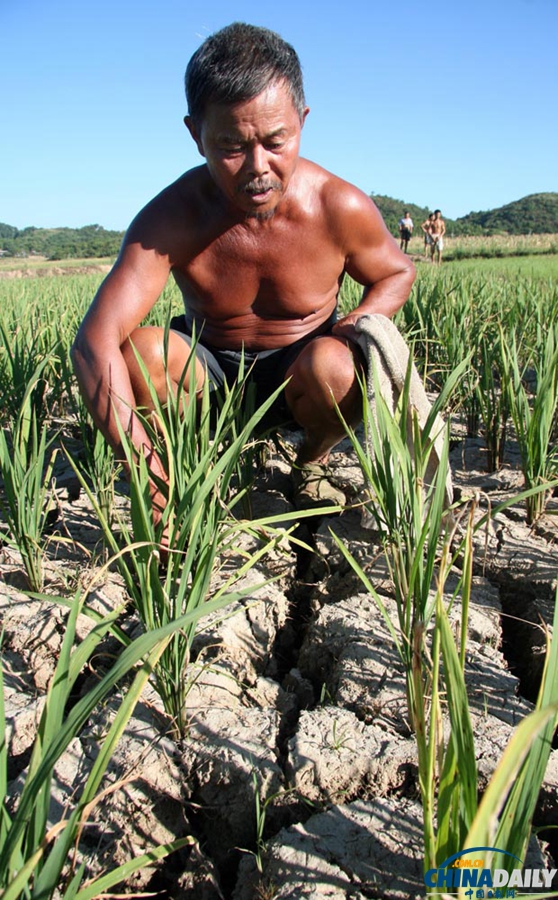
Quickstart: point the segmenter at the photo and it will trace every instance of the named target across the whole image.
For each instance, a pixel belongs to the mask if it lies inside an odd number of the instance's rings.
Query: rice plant
[[[375,417],[364,408],[369,447],[361,447],[354,432],[348,430],[369,488],[368,511],[377,524],[394,587],[398,618],[394,623],[368,575],[339,539],[335,538],[341,551],[377,603],[402,661],[406,681],[409,721],[417,743],[419,779],[423,810],[424,873],[436,868],[448,856],[470,846],[498,846],[523,853],[529,839],[536,802],[550,752],[552,733],[558,719],[558,639],[550,646],[537,711],[522,725],[508,755],[503,759],[479,809],[475,745],[465,678],[467,631],[473,568],[473,532],[487,520],[487,515],[474,524],[474,507],[470,508],[464,535],[456,550],[452,550],[452,533],[444,506],[449,439],[447,430],[438,469],[426,482],[427,463],[433,449],[432,429],[438,401],[421,434],[409,404],[406,389],[394,417],[377,391]],[[448,611],[461,591],[461,618],[457,643],[449,622]],[[449,571],[459,558],[462,569],[458,587],[446,601],[445,588]],[[445,715],[451,725],[447,740],[441,725]],[[445,388],[450,392],[456,377]],[[527,745],[523,747],[523,736],[528,735]]]
[[[556,423],[558,399],[558,327],[555,320],[539,326],[537,349],[532,362],[531,373],[535,383],[533,394],[526,383],[526,366],[521,365],[517,338],[514,333],[507,339],[502,335],[502,357],[508,389],[509,405],[521,456],[521,466],[527,489],[541,487],[546,488],[530,495],[526,500],[528,524],[532,524],[543,514],[558,473],[558,454],[552,438]]]
[[[0,493],[0,510],[7,526],[7,532],[2,536],[9,545],[18,549],[21,554],[29,585],[33,590],[42,591],[43,580],[44,537],[51,513],[56,506],[52,480],[56,452],[48,435],[46,423],[40,425],[34,404],[34,392],[41,375],[40,366],[29,383],[10,436],[5,428],[0,430],[0,472],[2,479],[2,489]]]
[[[129,437],[122,430],[121,435],[127,469],[130,474],[131,529],[125,521],[120,521],[121,537],[131,552],[119,556],[119,566],[144,628],[148,631],[156,629],[191,611],[201,612],[210,596],[224,603],[229,603],[255,591],[254,587],[235,587],[244,574],[285,538],[285,530],[273,528],[275,521],[285,522],[287,514],[247,522],[234,516],[234,509],[248,491],[247,485],[235,481],[241,458],[253,443],[253,435],[278,394],[280,389],[252,414],[243,419],[240,411],[245,387],[241,371],[238,382],[225,391],[217,412],[206,378],[202,392],[197,391],[193,366],[189,377],[187,364],[181,385],[174,392],[169,381],[167,402],[164,407],[152,390],[153,413],[142,421],[155,454],[168,474],[168,481],[162,481],[150,471],[145,456],[138,454]],[[162,654],[155,673],[155,684],[177,735],[184,736],[188,726],[184,701],[190,686],[187,672],[197,619],[175,634]],[[241,561],[216,590],[211,587],[219,559],[225,559],[235,553]],[[115,553],[118,548],[118,539],[91,491],[83,481],[94,504],[108,544]],[[241,549],[241,536],[256,537],[259,546],[252,553]],[[153,489],[164,498],[164,509],[154,516]],[[291,517],[295,525],[304,514],[296,511]],[[184,394],[184,380],[188,377],[190,382]]]
[[[74,468],[78,468],[94,492],[104,521],[112,528],[114,517],[115,485],[121,468],[117,462],[113,450],[100,431],[95,428],[88,412],[83,405],[82,414],[78,421],[81,439],[80,449],[75,458],[68,442],[64,441],[63,446],[67,459]]]
[[[85,590],[76,592],[71,605],[57,667],[49,688],[24,783],[16,798],[10,797],[7,779],[7,748],[5,740],[0,746],[0,880],[4,900],[63,897],[81,900],[97,897],[128,877],[139,868],[148,865],[193,840],[188,837],[160,847],[81,886],[86,874],[85,864],[80,864],[75,852],[92,810],[103,799],[102,782],[115,747],[159,658],[175,633],[190,626],[204,612],[213,612],[221,606],[219,602],[210,603],[203,609],[191,610],[160,628],[143,635],[128,644],[112,667],[88,692],[72,705],[68,703],[77,678],[92,657],[101,640],[113,627],[122,610],[118,609],[103,618],[97,617],[97,622],[80,644],[75,646],[77,619],[86,610],[85,601],[94,581]],[[137,670],[124,696],[79,796],[60,822],[49,823],[49,808],[54,766],[96,707],[133,671]],[[0,727],[4,727],[3,689],[0,683]],[[97,573],[96,579],[105,572],[104,568]]]
[[[496,335],[484,333],[479,345],[478,372],[478,379],[475,386],[475,393],[477,405],[484,428],[484,434],[487,450],[487,471],[494,472],[503,464],[510,413],[510,395],[504,375],[504,364],[502,360],[502,331]]]
[[[451,538],[445,506],[449,437],[446,430],[438,469],[432,474],[429,464],[437,434],[437,414],[462,374],[462,369],[456,371],[439,399],[421,432],[416,415],[409,405],[410,368],[394,417],[379,391],[375,392],[376,408],[373,414],[365,397],[363,411],[367,439],[364,448],[350,427],[348,432],[363,472],[369,495],[366,507],[381,538],[394,587],[398,620],[392,621],[381,598],[360,566],[338,539],[338,545],[377,603],[401,659],[406,677],[407,703],[411,729],[416,735],[419,760],[419,775],[424,812],[425,866],[430,869],[436,857],[434,783],[433,765],[440,759],[438,741],[439,700],[436,687],[439,676],[439,643],[427,651],[427,633],[437,608],[437,599],[432,590],[434,575],[440,576],[438,562],[440,551],[444,559]],[[432,694],[432,728],[428,728],[427,697]],[[427,662],[433,659],[434,672]],[[440,547],[445,540],[444,552]]]

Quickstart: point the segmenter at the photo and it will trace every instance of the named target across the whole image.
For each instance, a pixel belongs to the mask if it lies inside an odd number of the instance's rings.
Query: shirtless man
[[[439,209],[434,211],[434,217],[432,221],[430,232],[432,240],[431,251],[431,256],[433,263],[435,260],[435,256],[437,264],[441,264],[444,243],[443,238],[446,232],[446,225],[441,215],[441,211]]]
[[[304,440],[292,470],[299,506],[344,500],[326,478],[328,452],[345,434],[334,405],[354,424],[361,418],[362,398],[355,372],[362,364],[361,352],[353,341],[355,320],[365,312],[392,316],[408,298],[415,270],[389,233],[370,197],[299,155],[300,134],[307,116],[299,60],[293,48],[267,29],[236,23],[210,36],[192,57],[185,76],[189,114],[184,121],[205,162],[184,174],[155,198],[132,221],[116,263],[99,290],[80,327],[71,353],[80,388],[96,424],[122,459],[118,420],[159,479],[167,478],[135,410],[150,408],[150,395],[131,345],[139,353],[161,400],[165,400],[167,387],[162,328],[138,327],[158,299],[171,272],[184,296],[185,316],[173,321],[168,343],[167,369],[173,384],[178,385],[188,358],[191,329],[201,336],[195,364],[198,387],[207,376],[218,386],[244,348],[250,359],[258,357],[252,376],[268,395],[286,380],[282,412],[304,429]],[[336,322],[337,294],[345,272],[364,285],[362,301],[356,311]],[[153,515],[158,518],[166,500],[152,484]]]
[[[434,213],[430,213],[426,220],[421,224],[421,228],[424,233],[424,247],[425,257],[432,256],[432,249],[433,241],[431,233],[431,228],[435,215]]]

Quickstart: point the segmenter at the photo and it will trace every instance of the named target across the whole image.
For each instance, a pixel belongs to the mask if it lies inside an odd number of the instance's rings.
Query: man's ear
[[[310,107],[305,107],[301,119],[301,130],[303,127],[305,122],[308,115],[310,111]]]
[[[192,119],[189,115],[184,118],[184,122],[191,136],[195,142],[197,147],[200,154],[205,157],[205,155],[201,139],[196,128]]]

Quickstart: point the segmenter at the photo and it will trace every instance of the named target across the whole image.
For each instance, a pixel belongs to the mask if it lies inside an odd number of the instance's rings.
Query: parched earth
[[[157,844],[190,834],[197,841],[154,868],[142,869],[125,888],[130,891],[154,891],[179,900],[300,900],[304,898],[412,898],[423,897],[421,816],[415,744],[407,722],[403,672],[390,635],[375,604],[340,553],[330,532],[334,531],[358,559],[388,608],[394,610],[393,592],[385,562],[373,532],[362,527],[360,510],[350,508],[341,517],[316,519],[301,526],[298,535],[314,549],[310,553],[287,541],[245,578],[254,591],[232,610],[206,621],[195,641],[188,698],[189,732],[181,742],[174,741],[159,699],[151,687],[145,692],[111,762],[108,782],[124,782],[94,813],[83,834],[82,849],[94,872],[117,865]],[[478,533],[466,670],[477,753],[480,790],[486,784],[516,725],[531,709],[543,661],[544,635],[539,623],[551,621],[558,567],[557,531],[551,514],[531,531],[520,504],[495,517],[488,528]],[[22,568],[15,553],[4,548],[1,560],[0,602],[4,629],[3,651],[12,796],[17,797],[62,638],[65,614],[59,605],[30,600],[22,591]],[[47,567],[47,589],[55,594],[62,578],[70,584],[101,537],[89,501],[63,472],[60,479],[61,527],[76,545],[53,545]],[[485,474],[482,441],[457,435],[450,459],[457,491],[478,496],[479,514],[522,488],[516,459],[494,475]],[[82,785],[120,699],[117,693],[94,714],[57,764],[50,816],[55,823]],[[287,461],[275,452],[261,468],[253,495],[254,515],[291,510],[291,492]],[[349,445],[341,445],[331,457],[336,480],[352,500],[358,497],[363,480]],[[535,822],[544,826],[558,822],[558,755],[553,751]],[[100,609],[111,609],[125,599],[124,587],[116,572],[108,572],[90,600]],[[534,865],[547,866],[552,849],[541,839],[531,847]],[[130,611],[125,627],[132,631],[138,624]],[[82,637],[91,625],[84,617],[79,629]],[[271,575],[279,578],[263,588],[257,586]],[[108,658],[114,649],[108,640],[104,650]]]

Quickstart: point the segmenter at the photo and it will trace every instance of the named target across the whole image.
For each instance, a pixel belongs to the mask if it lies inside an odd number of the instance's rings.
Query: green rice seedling
[[[95,583],[107,570],[103,567],[85,590],[76,592],[71,606],[57,667],[48,691],[24,784],[15,800],[9,799],[7,780],[7,749],[5,741],[0,745],[0,882],[4,900],[15,900],[63,897],[85,900],[98,896],[129,876],[138,868],[149,864],[192,841],[189,837],[161,846],[81,887],[85,873],[85,863],[75,868],[73,848],[77,847],[92,807],[103,800],[102,782],[115,747],[162,653],[175,633],[190,626],[204,612],[214,612],[221,606],[219,602],[208,603],[204,609],[191,610],[162,627],[129,642],[112,667],[76,704],[68,704],[77,678],[94,654],[101,639],[113,628],[121,610],[117,609],[104,618],[98,617],[92,631],[75,647],[77,617],[86,611],[85,600]],[[120,684],[135,672],[134,677],[124,696],[79,796],[58,823],[49,823],[49,805],[54,766],[84,725],[93,711]],[[3,689],[0,693],[0,726],[4,726]],[[125,552],[133,552],[134,547],[128,547]]]
[[[402,661],[406,679],[407,703],[411,728],[416,736],[419,760],[419,777],[424,812],[425,866],[430,869],[436,860],[435,796],[436,768],[442,757],[439,724],[440,714],[439,681],[440,631],[435,627],[432,647],[428,648],[427,635],[437,609],[437,598],[432,591],[435,575],[442,587],[446,569],[438,565],[439,556],[446,558],[451,537],[445,502],[449,446],[449,433],[445,428],[439,467],[432,475],[429,464],[439,426],[437,415],[463,374],[465,363],[453,373],[421,432],[409,402],[410,367],[395,415],[390,412],[377,385],[375,415],[371,414],[368,403],[364,401],[364,422],[368,440],[364,448],[351,428],[347,429],[369,489],[370,498],[366,505],[380,535],[394,586],[398,621],[393,622],[381,598],[360,566],[338,539],[337,544],[378,605]],[[451,768],[456,753],[453,747],[448,752],[447,768]]]
[[[37,345],[29,329],[25,329],[21,324],[11,323],[7,325],[0,322],[0,395],[2,399],[2,407],[0,411],[0,421],[11,422],[16,418],[25,396],[29,395],[29,403],[42,422],[46,415],[45,398],[48,386],[47,369],[51,364],[52,353],[37,353]],[[32,391],[27,390],[32,383]]]
[[[365,571],[340,540],[336,539],[341,551],[377,603],[400,656],[406,680],[409,721],[416,738],[423,817],[425,873],[437,867],[445,858],[469,846],[481,846],[483,841],[474,831],[478,807],[475,745],[465,681],[466,640],[473,568],[473,532],[484,524],[488,516],[475,523],[474,508],[471,504],[464,536],[454,551],[443,508],[448,450],[448,431],[438,469],[425,487],[428,458],[432,450],[432,417],[421,435],[408,408],[407,390],[394,418],[377,393],[377,416],[365,415],[371,449],[361,448],[352,430],[348,430],[371,494],[367,506],[380,534],[394,586],[398,619],[393,622],[383,601]],[[548,728],[533,754],[516,799],[511,798],[500,820],[509,831],[499,833],[498,840],[505,841],[513,829],[526,842],[531,830],[532,816],[549,753],[552,712],[541,718]],[[548,708],[558,700],[557,645],[548,655],[548,670],[540,702]],[[461,613],[458,642],[454,636],[447,614],[460,591]],[[462,568],[458,586],[449,598],[444,599],[448,573],[458,559]],[[484,821],[494,823],[494,805],[491,805]],[[448,737],[444,739],[443,718],[449,719]],[[509,849],[508,844],[495,844]]]
[[[558,720],[558,591],[555,600],[552,637],[547,630],[547,642],[545,664],[535,710],[519,724],[494,773],[480,803],[466,840],[468,846],[490,846],[505,849],[520,859],[524,859],[531,833],[537,800],[547,767]],[[502,854],[495,854],[492,863],[494,867],[510,870],[510,858]]]
[[[242,848],[243,852],[248,853],[254,857],[259,874],[263,876],[265,851],[265,830],[268,807],[272,807],[276,800],[284,798],[293,793],[297,788],[281,789],[267,796],[262,795],[262,789],[258,775],[258,770],[252,769],[252,782],[254,791],[255,813],[255,829],[256,833],[255,838],[256,849],[254,851]]]
[[[504,366],[502,362],[502,335],[484,333],[479,345],[478,378],[475,388],[477,404],[484,427],[484,433],[487,449],[487,470],[494,473],[503,463],[510,412],[510,397],[504,379]]]
[[[46,424],[39,425],[33,399],[36,380],[40,378],[40,366],[27,388],[20,411],[14,423],[12,435],[8,435],[7,429],[0,429],[0,472],[2,479],[2,489],[0,493],[0,509],[8,530],[4,537],[8,544],[18,549],[21,554],[30,587],[34,590],[41,591],[43,584],[44,534],[56,504],[52,481],[56,451],[52,446],[52,440],[48,437]]]
[[[475,389],[478,381],[478,370],[479,344],[485,331],[489,320],[490,310],[487,287],[484,283],[476,286],[453,282],[446,286],[446,302],[438,309],[434,308],[432,312],[435,338],[441,350],[440,370],[442,374],[441,383],[468,356],[472,363],[466,370],[454,395],[454,406],[462,410],[467,426],[467,435],[474,436],[478,432],[480,413]]]
[[[274,522],[285,522],[286,515],[263,518],[251,523],[235,518],[234,509],[248,489],[234,481],[240,458],[279,391],[238,427],[238,417],[244,385],[241,381],[225,392],[218,410],[213,417],[207,379],[201,392],[196,391],[193,366],[186,397],[181,382],[175,395],[169,382],[167,404],[163,408],[154,391],[152,398],[154,413],[142,421],[150,440],[168,475],[168,483],[157,483],[167,500],[161,516],[154,518],[151,497],[154,478],[143,455],[138,455],[129,437],[122,432],[121,436],[130,478],[131,528],[121,520],[121,539],[134,550],[119,559],[119,566],[144,627],[149,632],[190,611],[202,611],[209,597],[229,603],[254,590],[254,586],[235,589],[237,581],[271,549],[279,545],[285,536],[284,529],[274,529]],[[189,687],[187,671],[197,619],[175,634],[162,654],[155,675],[155,684],[178,735],[183,736],[187,730],[185,700]],[[219,561],[236,552],[242,561],[212,595],[211,582]],[[115,552],[118,547],[117,539],[88,486],[82,481],[94,504],[108,544]],[[240,549],[241,538],[246,535],[259,538],[260,546],[253,553]],[[295,512],[292,517],[295,524],[303,516]]]
[[[499,762],[479,803],[477,789],[474,734],[471,725],[464,668],[464,654],[459,654],[442,599],[442,591],[438,588],[437,614],[433,645],[438,633],[444,666],[440,689],[445,693],[447,712],[451,725],[450,737],[446,748],[442,747],[440,774],[437,792],[437,815],[436,854],[431,861],[433,869],[454,853],[469,847],[497,847],[507,852],[487,854],[484,862],[485,868],[512,870],[525,856],[532,831],[537,802],[552,747],[552,740],[558,721],[558,643],[555,630],[558,625],[558,604],[555,605],[553,639],[548,639],[545,666],[536,709],[520,723]],[[472,572],[472,526],[468,530],[465,560],[469,560]],[[464,608],[462,616],[462,651],[467,614]],[[467,897],[465,887],[459,887],[458,897]],[[558,896],[557,891],[546,896]]]
[[[528,524],[534,523],[543,513],[558,473],[558,454],[552,440],[556,421],[558,398],[558,327],[555,322],[551,321],[539,329],[538,350],[531,369],[535,384],[532,396],[525,379],[527,367],[521,364],[516,335],[512,334],[508,339],[502,337],[502,358],[509,399],[509,405],[521,457],[521,466],[527,490],[545,485],[547,490],[540,490],[530,495],[526,501]]]
[[[347,315],[358,306],[361,301],[363,292],[363,286],[347,275],[345,275],[340,286],[338,297],[339,309],[339,315],[343,316]]]
[[[0,417],[9,420],[16,416],[30,381],[39,365],[43,364],[42,378],[36,381],[33,394],[33,407],[40,418],[46,418],[55,404],[61,386],[57,371],[58,346],[63,332],[62,325],[65,316],[60,314],[58,306],[53,314],[54,305],[47,289],[44,295],[25,286],[11,308],[5,308],[0,316],[0,394],[3,408],[0,412]]]
[[[430,381],[436,385],[438,370],[440,363],[440,349],[431,323],[432,311],[436,306],[436,299],[432,297],[432,286],[422,277],[417,280],[407,301],[394,317],[394,322],[409,343],[413,344],[413,353],[416,366],[425,385]]]
[[[67,444],[63,441],[64,451],[69,462],[74,468],[78,467],[83,476],[91,486],[96,496],[98,505],[104,521],[112,528],[114,516],[115,484],[121,468],[117,462],[112,448],[105,439],[101,432],[96,429],[88,412],[83,405],[82,410],[82,417],[77,421],[81,434],[81,446],[74,461],[74,454]]]
[[[352,428],[346,427],[369,489],[370,499],[366,506],[384,543],[395,586],[401,638],[397,638],[398,649],[408,664],[412,662],[413,628],[417,621],[427,625],[434,611],[430,591],[440,536],[444,533],[446,519],[444,507],[445,481],[437,476],[429,485],[429,465],[435,442],[439,437],[438,415],[463,375],[466,365],[466,360],[452,375],[435,403],[422,431],[409,403],[410,367],[395,415],[390,412],[376,380],[376,409],[373,415],[365,396],[363,407],[363,421],[367,439],[364,448]],[[449,440],[446,433],[439,470],[448,471]]]

